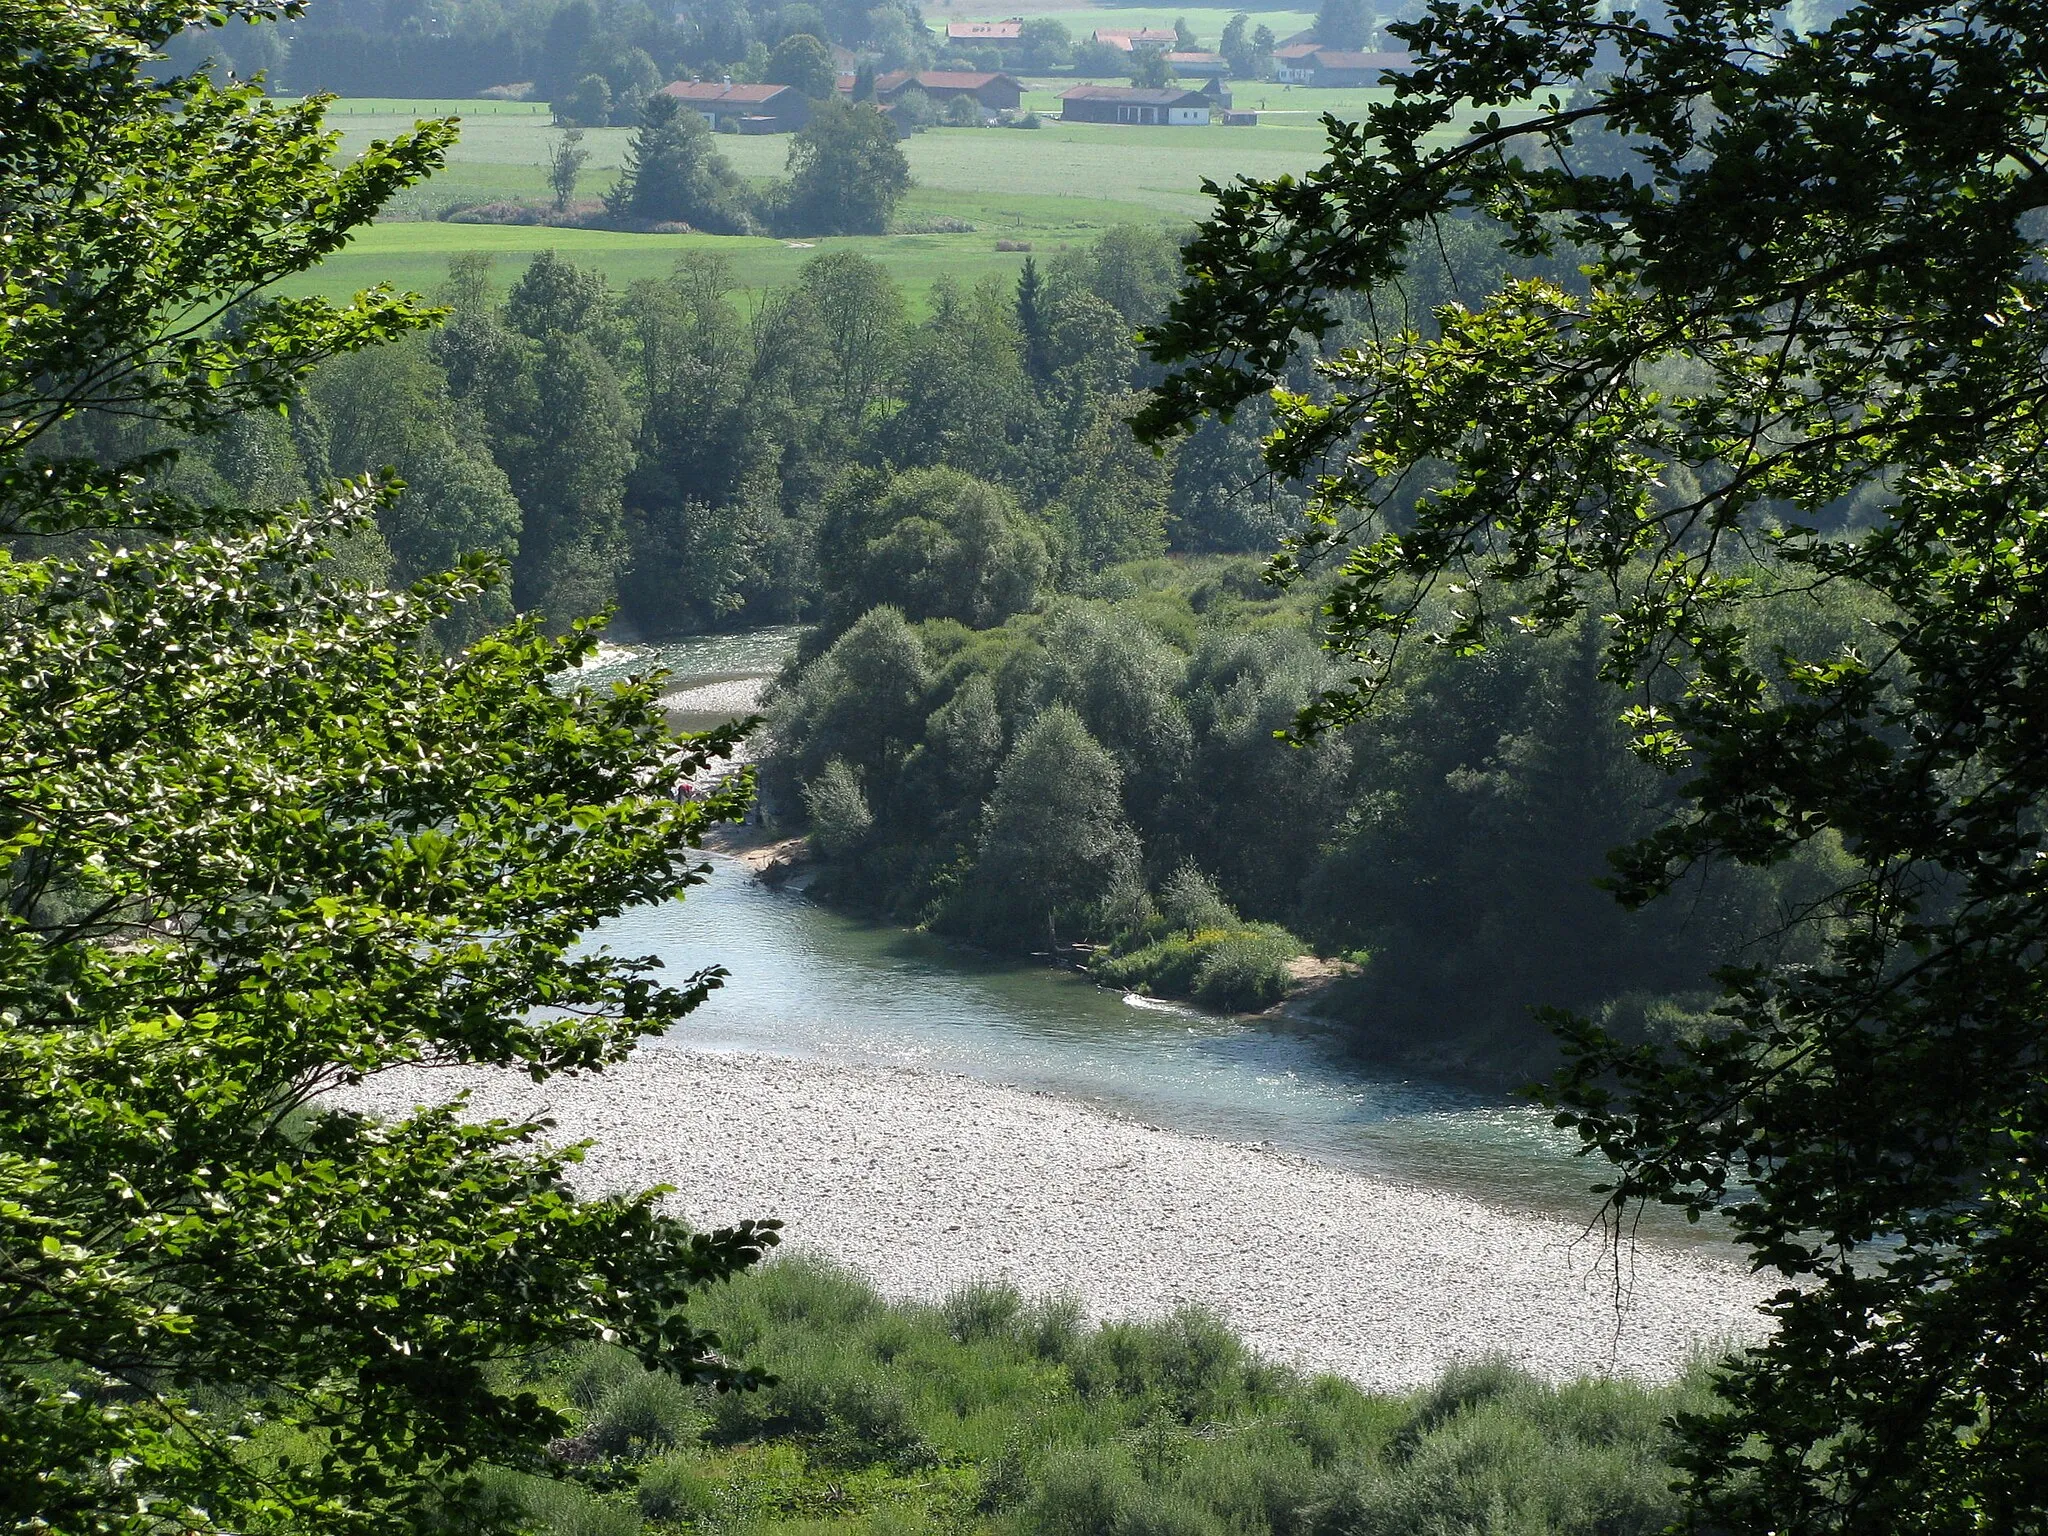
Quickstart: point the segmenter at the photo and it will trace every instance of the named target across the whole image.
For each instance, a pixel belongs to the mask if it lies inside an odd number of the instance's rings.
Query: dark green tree
[[[749,225],[746,186],[720,151],[705,118],[673,97],[656,93],[648,98],[616,184],[606,197],[606,209],[614,218],[649,223],[685,223],[710,233],[743,233]]]
[[[1037,70],[1055,70],[1067,68],[1074,59],[1074,40],[1067,26],[1054,17],[1035,17],[1026,20],[1021,30],[1019,46],[1028,67]]]
[[[820,102],[807,125],[795,135],[786,161],[789,180],[782,192],[781,221],[789,233],[806,235],[883,234],[898,201],[911,184],[909,165],[896,141],[894,127],[871,105],[832,100]]]
[[[1364,47],[1373,23],[1373,16],[1366,0],[1323,0],[1317,15],[1315,29],[1317,41],[1329,49],[1356,51]]]
[[[1014,943],[1018,937],[1042,934],[1055,942],[1063,925],[1070,935],[1095,929],[1101,902],[1119,884],[1136,880],[1141,850],[1120,803],[1121,775],[1114,761],[1066,705],[1053,705],[1023,735],[1002,766],[987,808],[976,862],[960,897],[965,920],[972,929]]]
[[[814,101],[827,100],[835,93],[837,71],[829,49],[815,36],[798,33],[783,38],[773,50],[763,77],[768,82],[792,86]]]
[[[679,804],[667,790],[729,741],[674,737],[647,681],[598,697],[558,686],[592,641],[510,629],[451,659],[424,642],[428,629],[499,578],[482,556],[397,594],[340,581],[326,552],[362,528],[391,492],[362,479],[295,506],[252,509],[152,493],[175,449],[122,459],[66,452],[67,434],[114,420],[215,444],[243,412],[288,409],[314,366],[427,324],[421,303],[379,289],[347,307],[262,293],[313,268],[385,201],[438,165],[453,125],[430,122],[337,163],[317,98],[289,105],[152,70],[179,24],[271,14],[262,5],[113,7],[48,1],[9,12],[12,45],[0,53],[0,204],[8,207],[8,280],[0,309],[0,776],[0,1460],[0,1523],[40,1533],[491,1530],[511,1522],[481,1497],[476,1472],[492,1463],[546,1475],[563,1414],[492,1386],[501,1359],[616,1338],[646,1362],[706,1380],[732,1375],[681,1311],[688,1291],[750,1262],[773,1235],[755,1226],[691,1235],[646,1195],[582,1201],[566,1182],[575,1152],[544,1149],[540,1124],[467,1125],[454,1107],[378,1122],[322,1096],[369,1073],[427,1059],[513,1066],[535,1077],[612,1062],[696,1005],[716,975],[662,985],[643,964],[585,952],[579,941],[606,913],[676,895],[700,877],[692,852],[705,826],[739,811],[742,790]]]
[[[1034,606],[1049,565],[1043,532],[1005,492],[953,468],[912,470],[892,477],[854,475],[832,497],[819,536],[828,628],[843,629],[869,608],[888,603],[912,620],[945,617],[982,629]]]
[[[611,87],[601,74],[591,73],[579,78],[566,96],[555,99],[552,104],[556,121],[564,126],[591,128],[607,126],[612,120],[614,101]]]
[[[1017,281],[1015,304],[1017,328],[1022,338],[1026,370],[1034,380],[1041,380],[1046,374],[1045,352],[1049,331],[1045,288],[1034,258],[1027,255]]]
[[[1681,813],[1618,855],[1617,891],[1631,905],[1656,900],[1702,864],[1773,865],[1830,836],[1850,861],[1818,960],[1731,970],[1713,1026],[1673,1047],[1632,1049],[1582,1020],[1563,1023],[1575,1063],[1551,1092],[1562,1120],[1614,1166],[1613,1211],[1646,1199],[1727,1218],[1760,1267],[1785,1277],[1770,1340],[1724,1367],[1721,1413],[1685,1420],[1680,1451],[1698,1529],[1805,1533],[2039,1530],[2048,1519],[2048,1196],[2039,1155],[2048,1120],[2042,1020],[2048,1016],[2048,763],[2041,732],[2048,582],[2041,476],[2048,295],[2041,242],[2048,86],[2039,13],[2000,4],[1858,6],[1811,35],[1781,30],[1755,9],[1708,0],[1661,23],[1567,4],[1509,14],[1439,5],[1400,29],[1420,67],[1306,178],[1233,189],[1187,252],[1191,282],[1152,345],[1177,371],[1146,417],[1155,433],[1268,388],[1304,336],[1331,336],[1339,303],[1384,289],[1440,227],[1486,212],[1522,261],[1563,269],[1571,281],[1521,280],[1442,308],[1424,330],[1374,334],[1322,367],[1318,398],[1283,397],[1270,458],[1283,471],[1328,473],[1312,530],[1281,560],[1284,573],[1342,549],[1328,620],[1363,681],[1309,711],[1310,728],[1352,718],[1404,640],[1477,648],[1505,621],[1551,629],[1595,602],[1608,614],[1605,674],[1628,691],[1636,751],[1678,779]],[[1867,616],[1849,633],[1770,631],[1816,591]],[[1446,591],[1452,611],[1417,622]]]
[[[1233,74],[1241,77],[1253,74],[1253,49],[1247,33],[1249,13],[1235,12],[1223,30],[1218,49],[1225,57]]]

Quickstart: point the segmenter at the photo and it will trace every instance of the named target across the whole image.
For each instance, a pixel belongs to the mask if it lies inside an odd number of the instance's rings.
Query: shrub
[[[638,1369],[614,1383],[604,1394],[594,1410],[581,1438],[594,1449],[607,1456],[639,1456],[680,1444],[695,1415],[690,1391],[678,1378],[665,1373]]]
[[[685,1455],[671,1455],[651,1463],[640,1472],[637,1494],[640,1510],[646,1518],[666,1522],[685,1521],[716,1514],[720,1505],[718,1484],[691,1458]]]
[[[1024,1313],[1024,1299],[1012,1285],[976,1281],[957,1290],[946,1299],[941,1309],[951,1336],[960,1344],[1012,1335]]]
[[[1276,925],[1261,923],[1174,935],[1126,955],[1098,959],[1094,973],[1108,984],[1193,1000],[1206,1007],[1228,1011],[1258,1011],[1284,998],[1291,984],[1287,964],[1305,948],[1293,935]]]

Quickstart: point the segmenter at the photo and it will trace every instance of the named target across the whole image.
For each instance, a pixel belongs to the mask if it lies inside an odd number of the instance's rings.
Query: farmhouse
[[[947,23],[947,43],[963,46],[992,46],[1000,48],[1021,46],[1023,19],[1019,17],[1000,21],[959,21]]]
[[[1172,88],[1152,89],[1085,85],[1072,88],[1062,94],[1062,116],[1067,121],[1131,124],[1186,125],[1208,125],[1211,120],[1211,98],[1200,92]]]
[[[971,97],[987,113],[1017,111],[1021,105],[1022,85],[1009,74],[959,71],[899,71],[878,75],[874,82],[875,96],[880,102],[893,103],[913,84],[941,107],[959,97]]]
[[[796,87],[772,84],[735,85],[728,82],[675,82],[661,88],[659,94],[673,97],[704,116],[715,131],[730,124],[742,133],[778,133],[799,131],[808,121],[811,103]]]
[[[1221,79],[1229,73],[1228,60],[1220,53],[1200,51],[1168,51],[1166,60],[1174,75],[1183,78]]]
[[[1377,85],[1386,71],[1405,71],[1412,66],[1412,56],[1405,52],[1361,52],[1326,49],[1298,44],[1275,50],[1275,78],[1283,83],[1302,84],[1319,87],[1368,87]]]
[[[1094,41],[1106,44],[1128,54],[1138,47],[1156,48],[1162,50],[1170,49],[1176,44],[1178,35],[1173,29],[1097,29],[1093,34]]]

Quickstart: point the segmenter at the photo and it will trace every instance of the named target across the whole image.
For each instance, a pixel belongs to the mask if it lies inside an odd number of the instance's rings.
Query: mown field
[[[512,282],[535,253],[552,248],[604,271],[616,285],[668,272],[680,250],[709,246],[731,254],[747,286],[761,290],[783,283],[816,249],[852,247],[880,261],[902,282],[919,293],[944,272],[966,282],[1020,268],[1025,252],[995,250],[996,242],[1027,243],[1040,255],[1092,239],[1120,223],[1192,225],[1208,208],[1201,180],[1302,172],[1320,161],[1326,138],[1315,111],[1357,112],[1369,92],[1317,92],[1254,84],[1243,93],[1294,103],[1295,115],[1248,128],[1145,128],[1049,122],[1039,129],[933,129],[904,142],[916,186],[897,211],[895,235],[804,242],[691,235],[658,235],[444,222],[446,211],[487,201],[546,199],[544,166],[554,139],[550,116],[526,102],[361,100],[336,102],[333,118],[345,154],[403,130],[421,116],[454,115],[463,119],[462,137],[443,173],[395,201],[383,220],[293,288],[340,298],[379,281],[425,290],[438,282],[453,254],[480,249],[497,256],[500,281]],[[787,135],[719,137],[719,148],[742,174],[763,183],[783,173],[790,142]],[[584,142],[591,155],[578,196],[600,197],[616,176],[632,133],[620,128],[589,131]],[[1034,95],[1050,106],[1066,82],[1033,81]],[[950,220],[973,226],[970,232],[927,233]]]

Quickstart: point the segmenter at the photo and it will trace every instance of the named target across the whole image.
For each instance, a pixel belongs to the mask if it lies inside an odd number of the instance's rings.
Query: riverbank
[[[579,1178],[592,1193],[671,1183],[676,1212],[702,1226],[753,1216],[782,1217],[790,1243],[843,1261],[893,1296],[936,1298],[973,1279],[1006,1277],[1028,1294],[1073,1294],[1096,1317],[1156,1316],[1186,1301],[1214,1308],[1266,1355],[1380,1390],[1411,1389],[1459,1359],[1498,1352],[1553,1380],[1603,1371],[1648,1379],[1672,1375],[1694,1351],[1759,1333],[1762,1286],[1739,1267],[1699,1253],[1644,1245],[1613,1259],[1572,1222],[1514,1213],[1453,1193],[1356,1174],[1267,1149],[1176,1134],[1048,1095],[937,1073],[690,1051],[654,1044],[619,1070],[537,1086],[519,1075],[475,1070],[389,1074],[348,1093],[348,1102],[388,1114],[468,1088],[478,1116],[553,1116],[565,1138],[595,1141]]]

